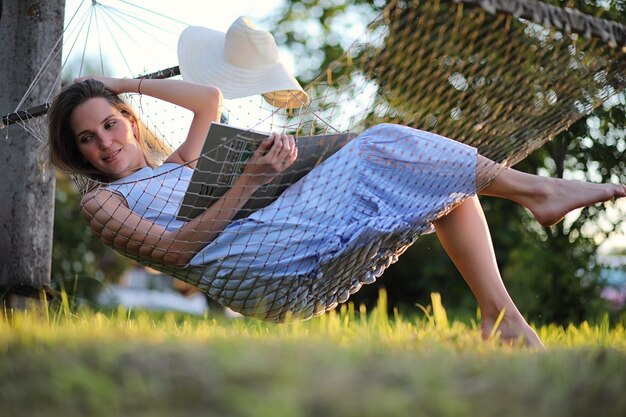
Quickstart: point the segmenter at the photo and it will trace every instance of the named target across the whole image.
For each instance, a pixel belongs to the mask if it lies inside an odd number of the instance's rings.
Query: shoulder
[[[111,231],[118,229],[131,214],[123,197],[115,192],[106,188],[100,188],[87,192],[81,200],[80,209],[81,213],[84,219],[89,225],[92,232],[102,240],[106,244],[111,245],[117,234]]]
[[[122,195],[112,190],[100,186],[99,188],[91,190],[84,194],[81,200],[80,205],[81,213],[85,216],[93,217],[98,212],[103,209],[108,209],[107,211],[121,204],[127,207],[126,201]]]
[[[188,162],[183,159],[178,149],[175,150],[175,151],[170,154],[164,162],[165,163],[170,163],[174,164],[183,165],[187,164]]]

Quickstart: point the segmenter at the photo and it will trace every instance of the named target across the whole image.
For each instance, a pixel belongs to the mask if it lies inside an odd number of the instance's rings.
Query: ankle
[[[525,206],[529,203],[531,204],[537,199],[545,199],[550,197],[554,189],[553,179],[521,172],[511,168],[507,168],[500,173],[491,183],[479,191],[479,194],[508,199]]]
[[[534,329],[521,317],[519,319],[513,318],[509,318],[505,315],[500,323],[488,323],[483,320],[481,323],[481,335],[484,340],[495,340],[508,345],[522,345],[533,348],[544,349],[543,344]]]
[[[509,297],[502,297],[504,296],[497,297],[493,296],[490,301],[479,302],[479,306],[481,314],[481,318],[483,322],[494,323],[497,321],[501,314],[508,319],[512,319],[514,317],[521,317],[521,314],[513,302]]]

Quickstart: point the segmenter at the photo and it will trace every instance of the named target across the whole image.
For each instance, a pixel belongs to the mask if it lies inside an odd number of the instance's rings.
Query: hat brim
[[[191,81],[218,87],[226,99],[232,99],[261,94],[272,106],[287,108],[298,108],[308,104],[309,98],[297,81],[280,62],[268,66],[257,68],[244,68],[233,65],[226,61],[224,52],[225,34],[221,32],[202,27],[190,26],[181,33],[178,44],[178,54],[180,71],[183,79]]]

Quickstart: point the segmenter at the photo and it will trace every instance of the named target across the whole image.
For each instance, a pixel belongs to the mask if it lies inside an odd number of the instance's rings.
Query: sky
[[[212,0],[199,1],[195,0],[134,0],[130,2],[123,0],[97,0],[98,6],[92,7],[92,0],[66,0],[65,22],[66,30],[64,41],[64,57],[67,61],[66,67],[76,67],[78,61],[82,60],[83,53],[93,61],[100,61],[101,56],[107,71],[111,71],[118,76],[135,76],[147,71],[155,70],[177,65],[176,46],[179,34],[188,25],[202,26],[225,32],[233,21],[242,14],[251,18],[258,28],[268,30],[263,25],[264,18],[277,11],[284,0],[232,0],[227,2]],[[283,52],[287,65],[293,65],[289,56]]]

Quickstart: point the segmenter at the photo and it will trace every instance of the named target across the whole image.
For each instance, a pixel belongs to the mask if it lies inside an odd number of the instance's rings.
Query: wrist
[[[118,82],[118,88],[120,93],[143,93],[145,89],[145,82],[140,85],[141,81],[145,81],[143,79],[127,78],[121,78]]]
[[[136,91],[137,80],[130,78],[111,78],[106,84],[108,89],[116,93],[116,94],[120,94],[131,93]]]
[[[254,174],[244,172],[238,179],[237,183],[246,189],[251,191],[251,195],[255,191],[265,183],[262,178],[262,175]]]

